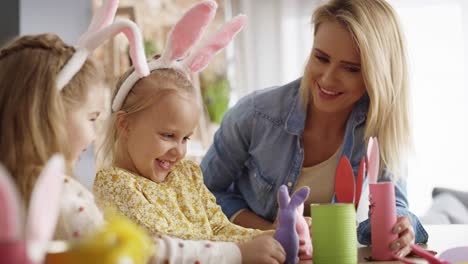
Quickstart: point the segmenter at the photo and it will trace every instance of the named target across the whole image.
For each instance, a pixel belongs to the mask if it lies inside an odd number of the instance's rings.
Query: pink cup
[[[370,190],[370,213],[371,229],[372,251],[372,258],[376,260],[393,260],[393,252],[390,244],[398,238],[398,234],[394,234],[392,230],[397,221],[395,200],[394,185],[392,182],[384,182],[382,183],[369,184]]]
[[[26,264],[32,264],[35,262],[30,261],[27,256],[26,247],[25,241],[21,241],[17,240],[18,241],[10,241],[6,242],[4,241],[0,241],[0,263],[5,263]]]

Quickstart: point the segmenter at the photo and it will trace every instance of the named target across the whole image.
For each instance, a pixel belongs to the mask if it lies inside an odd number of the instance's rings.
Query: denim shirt
[[[266,219],[271,221],[275,219],[278,207],[276,198],[279,187],[284,184],[288,186],[290,194],[294,189],[302,168],[304,156],[304,150],[302,139],[306,117],[305,112],[301,104],[299,95],[300,79],[280,87],[275,87],[257,91],[243,98],[231,109],[225,114],[221,126],[215,134],[213,143],[201,163],[205,184],[216,197],[218,203],[228,218],[240,210],[247,208]],[[364,138],[365,123],[369,102],[367,93],[354,106],[348,118],[343,144],[340,156],[346,155],[350,161],[356,176],[360,160],[366,152]],[[406,182],[403,174],[395,184],[397,214],[409,216],[412,221],[416,236],[416,243],[425,243],[428,239],[428,235],[416,216],[408,211],[408,202],[406,196]],[[358,225],[358,239],[360,243],[366,245],[370,245],[370,222],[369,218]],[[391,181],[391,176],[385,169],[378,181]],[[316,186],[310,186],[311,190]]]

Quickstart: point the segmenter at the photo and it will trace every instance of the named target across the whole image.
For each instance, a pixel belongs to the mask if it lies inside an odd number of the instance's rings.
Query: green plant
[[[145,39],[144,42],[145,54],[147,58],[151,58],[149,57],[156,55],[159,50],[156,44],[151,40]]]
[[[203,99],[209,114],[211,121],[220,124],[225,113],[228,110],[230,89],[228,80],[223,76],[219,76],[212,79],[202,78],[201,82],[203,94]]]

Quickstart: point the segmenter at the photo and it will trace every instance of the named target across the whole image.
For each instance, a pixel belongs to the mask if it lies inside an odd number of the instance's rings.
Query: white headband
[[[195,45],[200,39],[207,26],[215,16],[217,4],[214,0],[205,0],[195,5],[189,10],[183,16],[170,31],[166,45],[161,57],[155,60],[151,60],[145,64],[149,71],[165,68],[177,69],[184,73],[189,77],[191,73],[195,73],[204,69],[209,63],[214,55],[224,48],[231,42],[233,38],[243,27],[246,21],[245,15],[238,15],[218,30],[215,34],[210,37],[206,43],[190,55],[189,55]],[[115,112],[120,110],[126,97],[138,80],[148,75],[143,75],[138,70],[130,74],[123,82],[118,91],[112,103],[112,110]],[[136,64],[133,60],[135,68],[141,68],[144,66]]]
[[[141,33],[137,25],[133,22],[127,19],[123,19],[113,22],[119,2],[118,0],[104,0],[103,5],[99,8],[94,16],[88,29],[80,38],[75,52],[59,73],[56,80],[56,85],[59,90],[62,90],[79,71],[82,67],[90,54],[107,40],[121,32],[125,34],[130,44],[130,54],[134,65],[138,65],[142,67],[136,67],[136,71],[142,76],[146,76],[150,73],[146,64],[144,50]]]

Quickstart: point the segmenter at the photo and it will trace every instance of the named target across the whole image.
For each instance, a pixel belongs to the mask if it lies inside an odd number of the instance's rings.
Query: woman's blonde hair
[[[45,164],[54,153],[63,153],[67,162],[67,169],[71,176],[71,165],[70,154],[67,148],[71,139],[67,139],[67,132],[65,128],[66,113],[84,102],[87,98],[90,87],[101,81],[101,72],[92,60],[88,60],[81,69],[65,87],[61,92],[56,88],[56,78],[58,73],[75,51],[73,47],[67,45],[57,36],[53,34],[44,34],[20,37],[0,50],[0,129],[1,133],[0,144],[2,151],[0,162],[5,165],[14,178],[24,201],[28,203],[32,189],[40,172]]]
[[[370,105],[368,109],[364,141],[368,142],[369,137],[375,136],[379,139],[380,150],[381,168],[385,167],[397,177],[403,166],[403,162],[412,146],[410,124],[410,107],[409,86],[405,42],[398,18],[392,7],[384,0],[332,0],[316,9],[312,17],[315,33],[322,22],[337,21],[348,29],[360,51],[362,74],[370,100]],[[310,85],[308,75],[307,65],[301,85],[301,93],[302,103],[307,106],[309,98],[308,92]]]
[[[97,140],[101,142],[98,151],[98,167],[105,168],[113,165],[116,160],[120,158],[123,148],[116,122],[119,114],[123,114],[123,118],[128,118],[137,113],[142,111],[147,108],[164,95],[176,92],[181,92],[196,93],[192,83],[183,73],[171,68],[165,68],[163,69],[157,69],[151,72],[150,75],[138,81],[128,94],[120,110],[116,112],[111,113],[105,124],[103,138]],[[112,98],[117,94],[118,89],[129,75],[134,71],[133,66],[121,76],[116,85]]]

